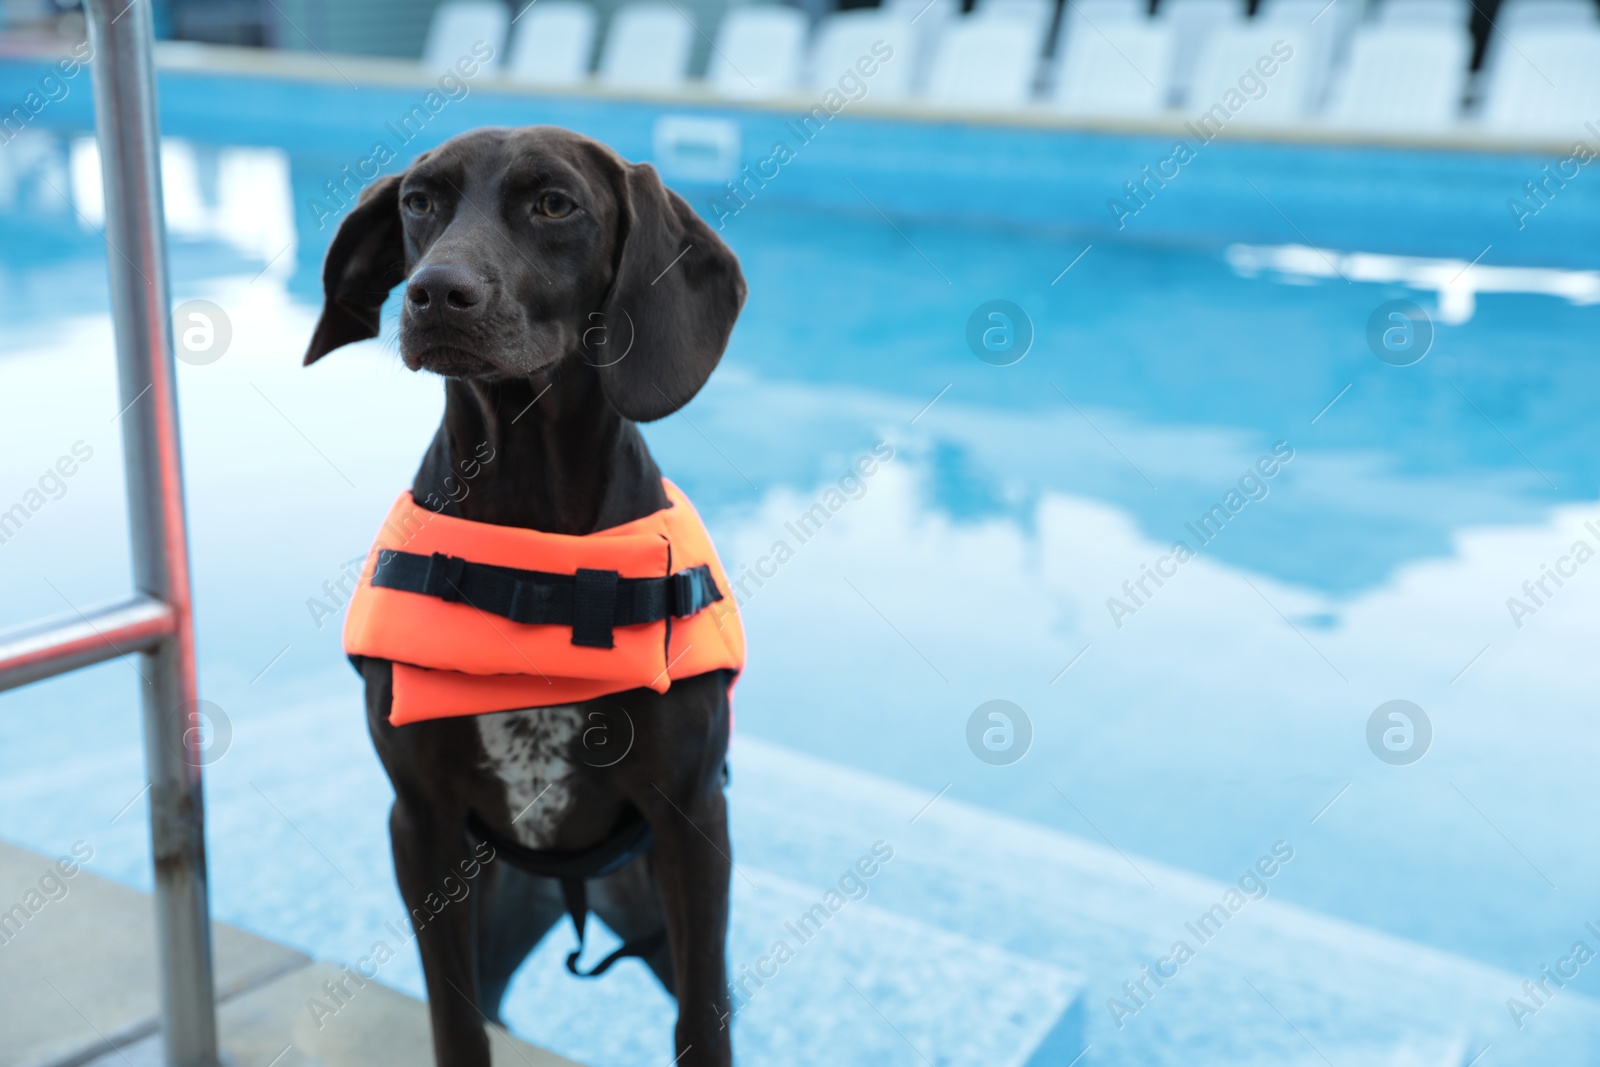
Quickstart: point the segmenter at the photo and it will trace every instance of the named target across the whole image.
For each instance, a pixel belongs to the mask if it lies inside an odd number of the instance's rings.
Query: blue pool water
[[[745,591],[751,662],[738,694],[734,969],[753,960],[878,839],[898,850],[878,880],[738,1014],[735,1037],[745,1063],[1049,1065],[1083,1064],[1410,1063],[1589,1063],[1600,1048],[1600,987],[1586,968],[1518,1028],[1505,1002],[1599,923],[1600,864],[1590,847],[1600,564],[1582,565],[1517,625],[1506,605],[1583,539],[1600,548],[1600,480],[1592,424],[1598,197],[1579,184],[1519,232],[1503,206],[1540,158],[1219,143],[1119,232],[1104,205],[1160,138],[916,124],[845,116],[725,226],[752,296],[720,371],[686,412],[646,429],[660,465],[696,500],[736,576],[788,539],[794,557]],[[175,298],[214,300],[231,318],[235,341],[216,364],[179,367],[204,691],[232,721],[231,747],[207,772],[216,914],[333,960],[361,957],[402,912],[388,867],[385,780],[370,749],[335,621],[318,625],[307,605],[360,553],[430,437],[442,402],[437,383],[402,370],[389,336],[301,370],[327,240],[313,205],[324,183],[366,152],[412,90],[184,75],[163,83]],[[128,585],[105,281],[78,95],[0,151],[0,508],[10,507],[79,441],[93,454],[0,550],[0,625],[113,598]],[[0,836],[46,850],[89,839],[100,874],[148,885],[132,667],[119,663],[4,696],[0,718]],[[636,968],[584,985],[560,974],[561,931],[520,974],[508,1016],[521,1034],[593,1065],[664,1063],[672,1006]],[[479,123],[560,121],[649,159],[657,107],[483,92],[446,110],[407,153]],[[1140,1003],[1122,991],[1279,841],[1294,857],[1169,983]],[[1437,332],[1427,358],[1403,368],[1378,360],[1366,342],[1374,309],[1397,298],[1423,307]],[[1032,721],[1031,749],[1008,767],[980,762],[966,743],[973,709],[992,698],[1015,702]],[[1392,698],[1425,708],[1434,738],[1420,762],[1392,767],[1367,748],[1368,716]],[[993,299],[1022,308],[1035,339],[1019,363],[993,367],[968,347],[968,319]],[[881,441],[895,454],[802,545],[787,527]],[[1281,461],[1212,541],[1189,530],[1273,449]],[[746,156],[758,159],[781,115],[706,111],[741,128]],[[1197,552],[1162,585],[1124,591],[1181,540]],[[420,995],[416,963],[404,953],[381,977]],[[716,190],[685,178],[674,183],[704,209]],[[27,82],[27,64],[0,65],[0,87]],[[629,1024],[597,1033],[600,1009]]]

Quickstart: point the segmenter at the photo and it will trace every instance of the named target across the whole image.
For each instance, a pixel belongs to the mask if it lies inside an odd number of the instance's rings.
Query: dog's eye
[[[554,218],[562,218],[571,214],[575,207],[574,203],[566,197],[556,193],[546,193],[539,198],[534,205],[537,212],[547,217]]]
[[[431,200],[426,194],[415,192],[406,196],[403,200],[403,204],[410,213],[417,215],[423,215],[428,213],[432,206]]]

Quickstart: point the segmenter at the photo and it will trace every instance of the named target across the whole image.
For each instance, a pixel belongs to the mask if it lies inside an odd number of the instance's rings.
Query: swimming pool
[[[1217,141],[1119,223],[1106,203],[1169,150],[1170,136],[923,121],[844,113],[722,222],[752,293],[724,365],[694,405],[646,431],[660,463],[697,501],[742,592],[752,660],[739,692],[734,775],[736,977],[879,840],[896,850],[866,894],[746,999],[733,1025],[743,1063],[1067,1064],[1171,1063],[1469,1063],[1590,1063],[1600,1042],[1600,1009],[1587,967],[1548,996],[1523,991],[1587,941],[1600,868],[1579,830],[1600,814],[1591,790],[1596,580],[1576,541],[1600,547],[1600,478],[1589,427],[1600,199],[1577,179],[1520,229],[1506,204],[1548,159],[1525,155]],[[232,322],[232,345],[216,363],[180,366],[203,691],[227,712],[232,740],[207,773],[214,905],[220,917],[333,959],[356,960],[399,919],[384,822],[389,790],[364,735],[357,682],[338,652],[337,585],[430,438],[441,394],[375,341],[301,371],[340,185],[388,138],[406,155],[475,124],[555,121],[677,170],[672,182],[713,218],[722,174],[767,157],[784,113],[477,90],[445,107],[407,143],[387,128],[426,86],[227,75],[193,64],[163,81],[175,298],[213,300]],[[0,153],[2,510],[24,501],[29,518],[0,545],[3,625],[113,597],[126,587],[118,433],[84,91],[55,103]],[[45,850],[91,840],[100,874],[148,884],[131,667],[119,663],[8,695],[0,727],[0,835]],[[589,1064],[659,1064],[672,1008],[636,967],[584,985],[559,973],[560,932],[518,977],[508,1018],[527,1037]],[[1425,710],[1432,736],[1420,761],[1385,763],[1367,737],[1375,709],[1400,698]],[[1032,729],[1025,756],[986,763],[968,743],[974,709],[997,698],[1020,706]],[[1432,344],[1422,360],[1379,359],[1367,340],[1375,314],[1393,300],[1425,310]],[[981,343],[996,324],[1032,339],[1021,359]],[[403,952],[380,978],[420,994],[416,964]],[[859,483],[839,479],[874,448],[893,454]],[[14,96],[36,68],[6,63],[0,89]],[[629,1024],[596,1032],[599,1010]]]

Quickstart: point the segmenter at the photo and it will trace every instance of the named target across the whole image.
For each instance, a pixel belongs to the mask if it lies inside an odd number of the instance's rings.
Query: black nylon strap
[[[617,600],[617,590],[620,579],[617,571],[579,568],[575,575],[572,632],[572,644],[600,648],[614,648],[613,629]]]
[[[614,873],[653,845],[653,833],[649,825],[635,809],[628,807],[626,815],[609,837],[591,848],[575,852],[531,849],[494,832],[474,810],[467,815],[467,828],[476,837],[489,844],[517,867],[530,874],[554,878],[596,878]]]
[[[615,571],[582,569],[570,575],[494,566],[436,553],[430,556],[385,549],[379,551],[372,586],[432,596],[450,602],[466,602],[477,609],[521,623],[572,626],[574,645],[613,648],[612,628],[690,616],[723,598],[706,564],[659,578],[622,578]]]
[[[468,811],[467,828],[472,835],[489,844],[515,866],[530,874],[559,879],[564,905],[572,921],[578,941],[577,947],[565,960],[570,973],[580,977],[599,977],[620,960],[629,957],[647,958],[659,950],[666,940],[666,930],[625,942],[587,972],[577,966],[584,947],[586,919],[588,913],[586,880],[614,873],[653,846],[653,834],[647,822],[632,808],[622,822],[607,839],[586,850],[570,853],[530,849],[493,832],[475,811]]]
[[[578,965],[585,943],[585,919],[588,912],[586,884],[582,878],[563,878],[560,883],[564,903],[572,920],[578,941],[577,948],[567,956],[565,963],[569,972],[578,977],[590,978],[602,975],[621,959],[632,957],[646,958],[653,954],[665,943],[666,931],[662,929],[650,935],[626,941],[589,970],[584,972]]]

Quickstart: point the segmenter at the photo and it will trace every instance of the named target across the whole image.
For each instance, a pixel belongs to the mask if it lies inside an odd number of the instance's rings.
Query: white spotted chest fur
[[[481,766],[503,784],[512,834],[517,842],[534,850],[552,847],[555,831],[574,800],[570,781],[577,768],[570,758],[584,722],[579,707],[557,706],[475,716],[485,760]]]

